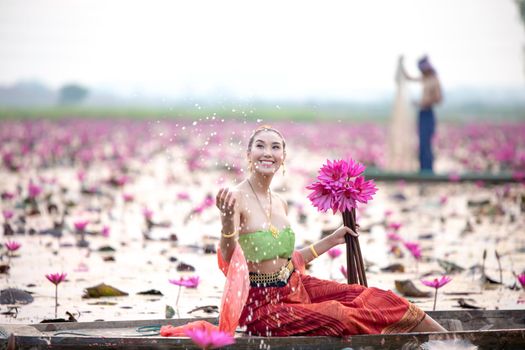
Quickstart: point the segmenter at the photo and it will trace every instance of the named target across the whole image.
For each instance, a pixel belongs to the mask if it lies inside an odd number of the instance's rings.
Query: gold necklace
[[[269,195],[269,204],[270,202],[269,216],[265,211],[263,206],[251,183],[249,179],[247,179],[248,184],[249,184],[251,189],[255,196],[259,205],[261,208],[267,219],[268,220],[269,230],[274,238],[277,238],[279,235],[279,231],[272,223],[272,197],[270,189],[268,189]]]

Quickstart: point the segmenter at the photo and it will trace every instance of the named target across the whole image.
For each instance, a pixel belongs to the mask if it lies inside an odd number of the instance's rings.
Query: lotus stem
[[[55,284],[55,319],[57,319],[57,315],[58,301],[58,284]]]
[[[435,311],[436,307],[437,296],[438,292],[438,288],[435,288],[434,302],[433,307],[433,311]]]

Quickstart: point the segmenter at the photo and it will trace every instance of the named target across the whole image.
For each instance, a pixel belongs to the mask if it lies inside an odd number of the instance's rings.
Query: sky
[[[398,56],[403,53],[408,71],[415,75],[417,58],[427,53],[437,69],[445,89],[478,88],[525,88],[525,28],[521,23],[514,0],[429,0],[297,1],[199,0],[185,1],[135,0],[0,0],[0,85],[8,85],[21,80],[39,80],[56,89],[66,83],[75,82],[128,95],[199,96],[269,99],[347,98],[360,99],[394,89],[394,74]]]

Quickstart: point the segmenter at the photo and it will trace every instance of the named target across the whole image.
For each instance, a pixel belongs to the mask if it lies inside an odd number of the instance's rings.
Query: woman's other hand
[[[221,218],[231,219],[234,217],[235,211],[236,198],[234,196],[232,191],[227,188],[221,188],[217,194],[216,199],[216,205],[221,213]]]

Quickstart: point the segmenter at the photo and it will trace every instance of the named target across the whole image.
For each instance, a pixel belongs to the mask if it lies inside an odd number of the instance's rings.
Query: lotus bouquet
[[[356,213],[357,203],[367,203],[377,191],[373,180],[365,180],[363,174],[365,166],[351,159],[347,160],[338,160],[332,161],[328,160],[321,168],[317,177],[317,181],[306,187],[313,192],[307,196],[319,211],[325,212],[330,209],[335,213],[340,212],[342,213],[344,225],[349,227],[356,232]],[[349,235],[346,235],[348,283],[353,284],[358,283],[367,286],[366,276],[364,270],[364,266],[358,239]]]

